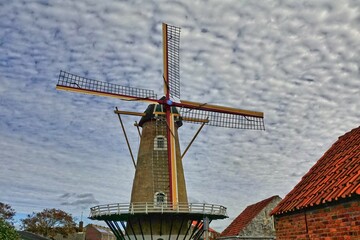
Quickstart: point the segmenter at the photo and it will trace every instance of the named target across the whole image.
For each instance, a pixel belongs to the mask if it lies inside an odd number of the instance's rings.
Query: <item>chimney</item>
[[[79,227],[78,232],[83,232],[83,221],[80,221],[79,223]]]

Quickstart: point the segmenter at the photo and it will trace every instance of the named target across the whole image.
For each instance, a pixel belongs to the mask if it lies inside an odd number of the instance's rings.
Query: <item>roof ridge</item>
[[[247,206],[247,207],[251,207],[258,204],[268,201],[269,201],[276,197],[280,197],[277,195],[273,195],[275,196],[272,196],[268,198],[265,199],[253,204]]]

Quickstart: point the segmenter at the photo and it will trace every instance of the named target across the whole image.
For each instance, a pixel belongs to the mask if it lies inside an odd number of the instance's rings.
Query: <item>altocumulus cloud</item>
[[[59,198],[61,202],[61,205],[68,206],[66,205],[73,206],[84,208],[94,205],[99,203],[95,198],[93,194],[91,193],[85,193],[81,194],[75,193],[63,193]]]
[[[279,0],[267,1],[182,1],[163,2],[149,1],[52,1],[34,0],[0,2],[0,161],[0,201],[9,203],[20,213],[27,213],[53,207],[62,208],[77,216],[91,205],[129,201],[132,181],[134,172],[116,116],[112,112],[114,106],[133,111],[144,111],[146,105],[104,98],[54,91],[59,69],[100,80],[118,84],[155,90],[159,97],[162,93],[161,21],[181,27],[181,99],[224,105],[265,112],[266,132],[257,132],[205,127],[183,161],[190,201],[222,204],[228,207],[229,220],[211,223],[213,227],[221,232],[247,205],[276,194],[284,197],[338,136],[359,125],[360,81],[358,58],[360,54],[360,4],[358,0],[283,1]],[[180,130],[181,144],[183,150],[199,125],[185,124]],[[134,118],[124,117],[131,144],[135,150],[139,142],[137,131],[133,126]]]

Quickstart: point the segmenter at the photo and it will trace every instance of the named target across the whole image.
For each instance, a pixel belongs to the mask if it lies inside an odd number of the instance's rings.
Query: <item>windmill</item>
[[[144,113],[115,110],[121,122],[120,114],[132,115],[141,117],[139,124],[142,128],[142,133],[137,162],[133,164],[136,168],[130,204],[114,204],[102,205],[91,208],[90,219],[104,220],[114,233],[117,239],[176,239],[198,239],[208,227],[209,222],[215,219],[222,219],[227,217],[225,207],[211,204],[188,204],[184,177],[177,130],[183,122],[200,123],[201,127],[205,125],[239,129],[264,130],[263,113],[259,112],[183,100],[180,100],[179,50],[180,38],[180,28],[163,23],[162,27],[163,35],[163,72],[164,96],[159,99],[155,93],[151,90],[123,86],[95,80],[75,75],[61,70],[56,88],[62,90],[116,98],[123,100],[146,102],[150,104]],[[191,227],[191,222],[196,222],[195,226]]]

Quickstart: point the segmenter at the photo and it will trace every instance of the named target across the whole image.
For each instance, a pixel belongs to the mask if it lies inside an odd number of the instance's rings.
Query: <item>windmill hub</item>
[[[162,97],[159,99],[159,103],[165,105],[172,106],[174,102],[170,99],[165,97],[164,95],[163,97]]]
[[[169,99],[166,101],[167,105],[171,106],[173,104],[172,100]]]

